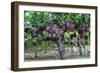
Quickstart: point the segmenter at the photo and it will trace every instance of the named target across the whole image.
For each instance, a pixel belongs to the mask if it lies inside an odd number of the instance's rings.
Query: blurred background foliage
[[[69,16],[77,29],[77,26],[81,23],[79,22],[84,22],[85,24],[89,26],[90,22],[90,14],[76,13],[62,13],[48,12],[43,12],[29,11],[25,11],[24,14],[24,21],[25,25],[24,23],[25,27],[25,28],[30,27],[31,28],[32,27],[36,27],[44,25],[47,25],[48,22],[51,21],[55,24],[59,24],[58,25],[62,23],[66,20],[67,16],[68,18]]]

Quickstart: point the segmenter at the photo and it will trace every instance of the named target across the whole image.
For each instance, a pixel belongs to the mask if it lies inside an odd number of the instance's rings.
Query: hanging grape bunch
[[[46,31],[51,33],[52,32],[53,24],[53,23],[49,21],[47,27],[46,26]]]
[[[68,17],[65,22],[66,29],[69,31],[73,31],[74,30],[74,26],[70,18]]]
[[[60,37],[61,32],[59,27],[55,24],[49,22],[46,28],[46,31],[50,34],[53,36],[51,37],[55,37],[56,39]]]
[[[89,31],[88,25],[87,27],[84,22],[81,22],[79,28],[78,27],[78,32],[80,36],[80,38],[84,38],[84,34]]]

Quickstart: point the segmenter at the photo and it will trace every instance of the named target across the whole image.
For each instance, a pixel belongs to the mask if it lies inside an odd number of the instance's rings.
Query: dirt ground
[[[48,60],[56,60],[60,59],[59,53],[58,50],[47,50],[46,53],[43,51],[37,53],[37,57],[35,57],[35,55],[34,51],[32,52],[33,51],[29,52],[25,52],[24,56],[24,60],[27,61],[35,61]],[[81,50],[83,51],[83,56],[80,56],[79,51],[79,49],[76,49],[72,50],[67,48],[66,50],[65,48],[65,59],[83,59],[90,58],[90,54],[89,56],[88,51]]]

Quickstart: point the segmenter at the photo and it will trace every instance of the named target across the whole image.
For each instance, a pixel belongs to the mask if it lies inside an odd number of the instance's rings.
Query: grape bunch
[[[38,29],[35,27],[33,27],[32,29],[32,33],[31,31],[32,35],[37,35],[38,33]]]
[[[69,31],[73,31],[74,30],[74,26],[70,18],[67,18],[65,22],[66,29]]]
[[[84,38],[84,34],[89,31],[88,25],[87,27],[84,22],[81,22],[78,28],[78,32],[80,36],[80,38]]]
[[[55,24],[49,22],[46,28],[46,30],[49,34],[53,34],[54,37],[58,38],[60,35],[60,28]]]
[[[46,28],[46,31],[51,33],[52,32],[53,24],[52,22],[48,22],[48,24]]]

